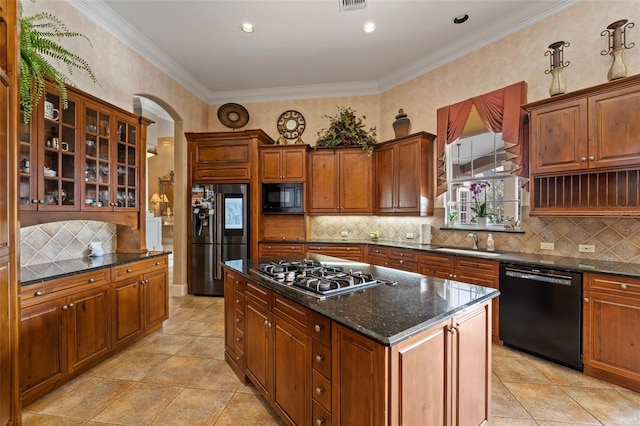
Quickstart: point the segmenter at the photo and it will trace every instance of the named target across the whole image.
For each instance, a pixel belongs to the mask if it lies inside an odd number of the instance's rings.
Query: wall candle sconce
[[[564,62],[564,48],[570,46],[570,42],[561,41],[557,41],[548,46],[552,51],[545,52],[545,56],[549,56],[550,60],[550,69],[545,71],[545,74],[552,74],[552,81],[549,90],[550,96],[553,96],[565,93],[566,87],[562,74],[564,67],[569,67],[570,61]]]
[[[626,77],[627,73],[627,68],[623,58],[624,51],[635,46],[635,43],[626,44],[626,29],[634,27],[634,23],[629,23],[627,19],[623,19],[610,24],[601,34],[601,36],[608,36],[609,45],[608,50],[601,51],[601,55],[606,55],[610,54],[612,57],[612,64],[608,72],[607,78],[610,81],[621,78]]]

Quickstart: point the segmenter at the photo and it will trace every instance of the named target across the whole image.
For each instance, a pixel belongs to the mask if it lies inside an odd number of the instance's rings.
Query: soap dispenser
[[[494,240],[492,234],[488,234],[487,241],[487,250],[490,251],[494,251],[495,247]]]

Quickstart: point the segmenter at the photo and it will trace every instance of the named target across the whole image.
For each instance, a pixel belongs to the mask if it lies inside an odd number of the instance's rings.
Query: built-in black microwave
[[[263,183],[262,188],[262,212],[285,213],[303,213],[303,183]]]

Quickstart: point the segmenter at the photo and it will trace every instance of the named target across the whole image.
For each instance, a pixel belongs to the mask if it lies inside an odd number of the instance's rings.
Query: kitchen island
[[[357,424],[380,425],[419,424],[483,424],[489,420],[490,372],[491,299],[500,294],[493,289],[310,253],[303,256],[229,261],[225,263],[225,352],[227,361],[243,381],[251,381],[288,424],[344,425]],[[373,275],[378,284],[336,296],[316,297],[259,272],[259,265],[274,261],[302,260],[302,257],[326,265],[338,266],[348,272],[355,271]]]

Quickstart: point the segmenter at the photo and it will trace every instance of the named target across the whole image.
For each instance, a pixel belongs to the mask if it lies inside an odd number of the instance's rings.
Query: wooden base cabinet
[[[491,368],[491,345],[490,338],[491,304],[485,303],[425,331],[390,348],[375,343],[363,336],[334,323],[333,328],[333,424],[404,425],[488,425],[489,417]]]
[[[583,351],[584,373],[640,392],[640,279],[610,275],[588,273],[584,275],[583,326]]]
[[[110,332],[110,285],[90,286],[85,285],[83,289],[65,296],[50,298],[45,297],[41,303],[38,299],[33,299],[22,308],[20,324],[20,352],[21,368],[20,387],[23,397],[23,402],[27,404],[52,388],[69,374],[95,362],[111,350]]]

